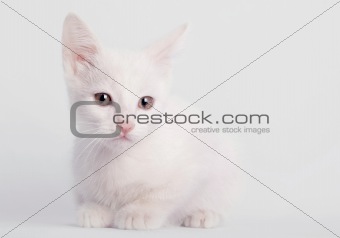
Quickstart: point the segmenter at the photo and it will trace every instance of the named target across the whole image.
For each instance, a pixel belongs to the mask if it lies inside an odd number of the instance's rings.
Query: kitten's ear
[[[154,60],[158,63],[163,64],[167,64],[171,63],[171,59],[183,46],[183,45],[185,38],[186,33],[188,28],[188,24],[183,24],[164,38],[155,43],[146,49],[147,54],[149,54],[152,58]]]
[[[79,71],[80,67],[90,67],[96,64],[96,59],[98,55],[100,47],[98,42],[85,23],[73,13],[69,13],[65,19],[63,27],[62,41],[63,45],[62,52],[65,71],[72,71],[69,73],[75,74]]]

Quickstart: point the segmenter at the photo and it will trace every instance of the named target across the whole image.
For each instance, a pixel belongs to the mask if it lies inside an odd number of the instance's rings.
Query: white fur
[[[80,225],[86,227],[114,227],[124,229],[155,229],[169,224],[208,228],[217,226],[226,213],[232,197],[233,174],[227,162],[176,125],[165,125],[132,147],[130,147],[160,125],[136,124],[135,128],[127,135],[128,140],[120,138],[102,139],[76,139],[73,164],[76,183],[92,174],[78,186],[76,192],[80,208],[78,216]],[[171,62],[173,56],[181,46],[187,26],[183,25],[167,37],[144,50],[137,52],[122,52],[107,50],[100,45],[88,28],[77,16],[71,14],[64,20],[63,43],[73,51],[63,47],[63,61],[71,104],[78,101],[93,101],[95,93],[105,92],[111,95],[112,99],[120,104],[123,114],[146,114],[159,113],[155,109],[145,110],[138,108],[138,96],[151,96],[155,99],[154,108],[162,112],[177,113],[186,106],[175,102],[168,94],[171,77]],[[111,106],[83,106],[78,109],[78,118],[77,127],[79,131],[94,133],[112,133],[115,129],[112,119],[115,112]],[[116,80],[137,95],[130,92],[114,81]]]

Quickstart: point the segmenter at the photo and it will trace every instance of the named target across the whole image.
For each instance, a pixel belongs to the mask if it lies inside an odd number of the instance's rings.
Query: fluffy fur
[[[233,174],[227,162],[176,125],[172,124],[165,125],[132,147],[130,147],[160,125],[136,124],[134,128],[126,136],[107,139],[76,139],[73,164],[76,183],[86,178],[77,188],[76,192],[79,205],[78,218],[81,227],[114,227],[122,229],[154,229],[168,225],[178,225],[208,228],[217,226],[226,213],[233,195]],[[177,113],[185,107],[168,95],[171,78],[172,58],[181,47],[187,26],[183,25],[166,37],[147,48],[138,52],[108,50],[101,45],[88,28],[76,15],[70,14],[65,18],[62,41],[67,47],[63,47],[63,63],[71,104],[78,101],[93,101],[96,93],[107,93],[120,105],[123,114],[149,114],[163,112]],[[112,133],[115,129],[112,119],[115,112],[112,106],[95,106],[81,106],[77,112],[77,127],[79,131],[90,133]],[[154,108],[143,110],[138,107],[139,98],[135,96],[151,96],[155,99]]]

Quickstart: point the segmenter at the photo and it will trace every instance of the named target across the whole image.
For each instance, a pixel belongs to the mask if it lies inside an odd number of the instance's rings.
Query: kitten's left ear
[[[65,71],[71,71],[72,74],[77,74],[80,68],[89,68],[96,65],[96,60],[100,51],[100,46],[97,40],[94,35],[83,21],[79,17],[72,13],[70,13],[65,19],[63,27],[62,41],[63,45],[62,51]]]
[[[146,49],[147,54],[149,54],[156,63],[159,63],[165,65],[171,63],[171,59],[183,46],[183,45],[188,27],[188,24],[183,24],[178,28],[169,34],[169,35],[155,43]]]

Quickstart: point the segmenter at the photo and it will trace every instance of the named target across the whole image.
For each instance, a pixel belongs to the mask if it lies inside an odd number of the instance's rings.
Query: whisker
[[[92,141],[85,146],[84,146],[82,150],[78,155],[75,160],[79,159],[80,157],[89,146],[95,144],[93,143],[99,139],[100,138],[94,138]]]

